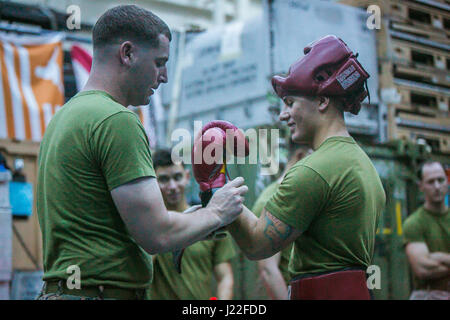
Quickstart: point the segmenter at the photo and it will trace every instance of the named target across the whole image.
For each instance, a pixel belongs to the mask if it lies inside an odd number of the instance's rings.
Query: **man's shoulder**
[[[79,115],[88,115],[87,120],[102,120],[112,116],[113,115],[119,113],[125,113],[134,114],[132,111],[126,108],[117,102],[110,96],[104,92],[96,91],[87,91],[79,93],[66,103],[63,108],[66,108],[66,110]]]
[[[416,227],[421,225],[421,221],[423,220],[424,216],[424,210],[423,206],[418,208],[414,211],[405,219],[403,228],[406,229],[416,226]]]
[[[352,138],[346,137],[334,137],[328,140],[316,151],[306,158],[304,160],[305,163],[313,169],[320,172],[331,173],[336,173],[338,169],[350,167],[359,162],[365,163],[369,159],[366,154]]]
[[[320,154],[313,153],[307,157],[299,161],[293,165],[286,175],[295,175],[299,179],[310,178],[314,176],[325,182],[329,185],[327,177],[329,173],[330,162],[324,157]]]
[[[279,185],[278,181],[274,181],[267,186],[263,190],[258,198],[258,200],[266,201],[275,193],[279,186]]]

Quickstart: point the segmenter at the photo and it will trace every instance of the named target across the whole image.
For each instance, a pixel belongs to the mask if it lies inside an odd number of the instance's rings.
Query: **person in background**
[[[236,255],[231,236],[218,240],[206,240],[197,242],[185,249],[182,264],[182,271],[180,275],[176,270],[172,258],[172,253],[168,253],[153,255],[154,275],[153,281],[148,292],[148,298],[154,300],[206,300],[214,296],[221,300],[232,300],[234,281],[232,267],[230,261]],[[184,212],[189,206],[186,197],[185,189],[189,183],[190,175],[189,171],[182,163],[178,164],[173,163],[170,150],[159,150],[154,153],[153,162],[159,186],[167,209],[178,212]],[[215,295],[213,291],[213,275],[217,283],[217,289]]]
[[[424,193],[425,203],[408,217],[403,224],[405,250],[413,273],[414,289],[410,297],[411,300],[450,300],[450,218],[449,209],[445,202],[445,198],[448,190],[448,181],[443,167],[439,162],[433,161],[428,161],[423,164],[418,172],[419,184],[419,189]]]
[[[273,256],[269,258],[257,261],[259,276],[263,283],[269,298],[273,300],[284,300],[288,299],[288,287],[290,278],[288,270],[288,266],[292,248],[292,243]],[[289,148],[289,158],[283,173],[279,178],[264,189],[253,206],[252,212],[259,217],[266,203],[275,193],[284,176],[292,166],[300,160],[312,153],[312,149],[306,146],[296,145],[291,142]]]

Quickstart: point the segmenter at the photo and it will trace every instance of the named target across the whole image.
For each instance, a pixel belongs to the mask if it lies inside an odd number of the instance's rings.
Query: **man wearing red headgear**
[[[379,177],[373,165],[368,157],[349,134],[344,121],[343,111],[348,111],[357,114],[361,107],[361,103],[368,94],[366,81],[369,76],[352,52],[342,40],[334,36],[327,36],[306,47],[304,51],[305,55],[291,66],[287,77],[274,76],[272,83],[275,91],[285,104],[279,118],[289,126],[293,142],[311,146],[314,151],[312,155],[296,163],[285,176],[277,191],[265,206],[258,220],[246,207],[240,217],[227,228],[247,257],[255,260],[268,258],[294,241],[289,266],[290,280],[290,299],[370,299],[365,271],[372,261],[377,223],[385,204],[385,194]]]

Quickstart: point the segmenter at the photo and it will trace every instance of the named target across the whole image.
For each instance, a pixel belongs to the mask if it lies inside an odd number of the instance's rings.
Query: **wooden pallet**
[[[435,30],[435,29],[443,31],[448,28],[448,24],[450,21],[450,11],[445,8],[449,6],[445,4],[441,4],[441,8],[429,6],[417,1],[390,1],[388,11],[386,12],[391,20],[410,24],[410,25],[429,30]]]
[[[449,115],[440,117],[426,116],[412,112],[408,106],[400,105],[388,105],[388,136],[389,140],[400,139],[410,140],[415,142],[419,139],[425,139],[432,148],[434,152],[446,153],[450,153],[450,119]]]
[[[450,0],[434,0],[432,1],[437,2],[443,4],[450,5]]]
[[[413,26],[407,23],[391,21],[389,21],[389,28],[394,31],[401,32],[417,37],[444,44],[445,45],[450,45],[450,31],[442,30],[430,30],[426,28],[422,27]]]
[[[419,26],[406,22],[390,20],[389,25],[390,29],[396,31],[405,33],[433,41],[441,43],[446,45],[450,45],[450,30],[439,29],[433,28],[429,28],[425,26]]]
[[[432,131],[419,129],[396,126],[389,134],[390,139],[402,139],[412,141],[417,143],[421,140],[425,140],[427,144],[431,146],[432,152],[439,153],[450,154],[450,134],[437,133]]]
[[[421,83],[395,78],[393,82],[400,98],[397,104],[410,111],[413,112],[438,118],[441,117],[449,117],[450,89],[441,88]]]
[[[433,26],[439,28],[445,28],[445,22],[442,18],[448,18],[450,2],[449,0],[338,0],[339,3],[351,6],[358,7],[365,9],[371,5],[376,5],[380,7],[382,15],[403,20],[412,20],[415,22]]]
[[[449,72],[447,68],[450,68],[450,65],[447,66],[447,61],[450,61],[450,52],[443,49],[435,48],[414,42],[397,39],[391,39],[390,45],[391,47],[391,55],[394,61],[398,63],[434,72],[439,72],[441,71],[447,73]]]
[[[397,63],[393,62],[393,75],[395,78],[414,81],[419,82],[426,84],[435,85],[443,87],[450,88],[449,72],[420,66],[416,67],[411,65],[405,65],[401,63]]]
[[[438,118],[432,117],[428,117],[406,112],[398,108],[395,111],[395,119],[396,125],[404,127],[418,128],[448,134],[450,134],[450,117],[442,117]]]

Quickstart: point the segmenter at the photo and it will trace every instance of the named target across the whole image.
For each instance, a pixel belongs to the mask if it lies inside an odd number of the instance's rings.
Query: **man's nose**
[[[167,68],[165,67],[163,68],[162,69],[159,74],[159,79],[158,79],[160,83],[167,83],[168,81]]]
[[[280,121],[287,121],[289,118],[289,114],[287,110],[287,106],[285,105],[284,105],[280,113],[279,118]]]
[[[442,187],[443,183],[442,184],[439,180],[435,180],[433,185],[436,189],[440,189]]]
[[[169,189],[176,189],[177,186],[174,179],[171,178],[169,181],[168,186]]]

